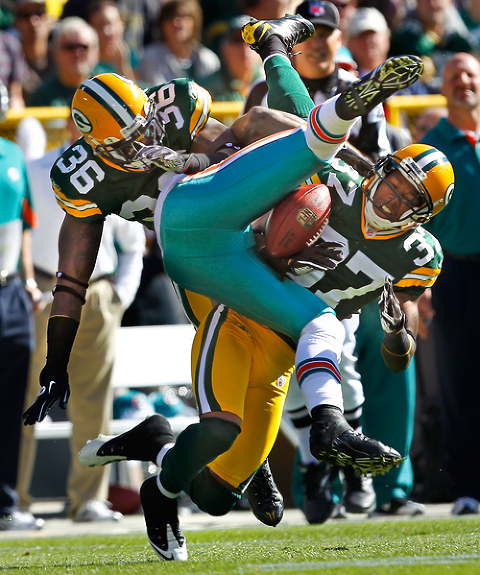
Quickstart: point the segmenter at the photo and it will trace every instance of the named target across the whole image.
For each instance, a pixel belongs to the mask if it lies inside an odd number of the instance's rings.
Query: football
[[[302,185],[290,194],[272,210],[266,224],[265,234],[266,248],[269,254],[275,257],[287,257],[297,253],[318,239],[328,223],[331,209],[331,198],[328,188],[322,184]]]
[[[125,515],[135,514],[141,508],[141,504],[139,490],[119,484],[109,485],[108,499],[111,505],[111,509],[114,511],[118,511]]]

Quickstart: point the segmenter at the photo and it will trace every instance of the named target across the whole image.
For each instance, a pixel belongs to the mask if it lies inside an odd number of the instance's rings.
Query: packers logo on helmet
[[[373,171],[374,175],[364,180],[363,185],[364,191],[370,202],[367,202],[366,211],[367,218],[372,222],[377,218],[373,210],[373,206],[383,212],[382,207],[375,203],[375,193],[380,182],[385,181],[385,176],[394,169],[398,169],[403,176],[413,185],[417,192],[415,197],[407,200],[394,190],[406,205],[406,209],[400,220],[390,226],[404,229],[427,221],[442,210],[451,198],[454,187],[454,174],[452,166],[444,154],[433,146],[422,144],[411,144],[402,148],[392,155],[388,155],[375,164]],[[387,220],[391,218],[385,214]],[[390,187],[395,188],[387,182]]]
[[[84,136],[92,131],[92,125],[90,121],[87,116],[77,109],[72,109],[72,115],[73,119],[78,128]]]
[[[136,153],[145,145],[160,144],[164,135],[163,127],[156,118],[154,102],[132,81],[118,74],[104,73],[85,80],[76,91],[72,103],[72,117],[78,129],[93,148],[96,154],[109,162],[128,170],[149,170],[150,166],[135,160]]]

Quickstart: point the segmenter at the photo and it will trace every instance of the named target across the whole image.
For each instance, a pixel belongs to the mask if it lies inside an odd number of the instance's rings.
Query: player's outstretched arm
[[[384,340],[382,344],[381,352],[387,367],[394,372],[400,372],[407,368],[416,350],[416,338],[418,330],[418,301],[421,296],[412,296],[401,293],[395,293],[392,281],[387,277],[379,303],[381,324],[384,331]]]
[[[230,129],[218,122],[209,120],[207,124],[195,138],[188,152],[174,150],[164,146],[143,146],[136,155],[135,159],[149,165],[154,165],[164,170],[176,173],[195,174],[223,160],[241,148],[273,134],[298,127],[303,121],[293,115],[286,113],[259,107],[254,107],[246,114],[236,120]]]
[[[31,425],[44,419],[50,409],[57,402],[62,409],[66,409],[70,391],[67,368],[71,351],[79,324],[82,306],[85,302],[85,297],[89,279],[94,267],[103,229],[103,222],[86,223],[79,219],[66,215],[59,237],[59,270],[57,274],[57,283],[54,289],[54,299],[47,329],[47,353],[46,364],[40,375],[40,390],[35,401],[23,414],[24,425]]]

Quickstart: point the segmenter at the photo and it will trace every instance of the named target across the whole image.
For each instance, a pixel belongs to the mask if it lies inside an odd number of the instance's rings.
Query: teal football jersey
[[[135,172],[122,170],[104,161],[95,154],[91,146],[81,137],[61,155],[52,168],[51,173],[52,184],[59,204],[69,215],[91,221],[104,219],[108,214],[117,214],[128,220],[138,221],[153,230],[153,212],[160,191],[176,174],[156,168],[149,172]],[[177,79],[169,83],[149,89],[147,92],[157,104],[157,115],[164,124],[166,133],[164,144],[178,151],[188,150],[196,134],[202,129],[209,117],[211,106],[211,98],[208,92],[189,79]]]
[[[322,235],[322,239],[329,241],[336,240],[344,243],[343,253],[344,259],[335,269],[325,272],[315,271],[292,279],[316,293],[322,300],[335,309],[340,320],[347,317],[375,298],[380,294],[386,277],[391,277],[396,291],[419,295],[428,287],[432,286],[440,272],[443,256],[440,245],[434,236],[421,227],[405,232],[388,232],[376,233],[366,225],[364,214],[365,198],[361,185],[363,178],[350,166],[335,158],[330,165],[326,165],[324,169],[311,179],[312,183],[324,183],[329,189],[332,200],[332,209],[329,223]]]

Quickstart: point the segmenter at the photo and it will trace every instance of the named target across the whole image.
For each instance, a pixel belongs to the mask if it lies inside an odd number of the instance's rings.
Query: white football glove
[[[164,146],[150,145],[152,146],[143,146],[135,156],[134,161],[139,161],[148,165],[154,165],[166,171],[169,171],[182,174],[185,162],[180,153]]]
[[[382,328],[386,333],[395,333],[400,331],[406,325],[406,318],[404,313],[401,308],[400,303],[394,292],[393,284],[391,279],[386,277],[382,293],[379,302],[380,317]]]

